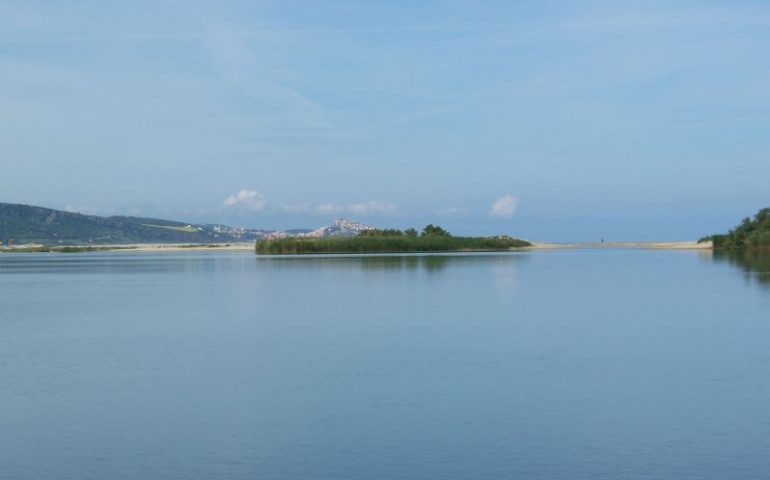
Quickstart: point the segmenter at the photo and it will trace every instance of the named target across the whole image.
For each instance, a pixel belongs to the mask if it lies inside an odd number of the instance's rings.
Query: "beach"
[[[524,249],[529,250],[575,249],[616,248],[648,249],[661,250],[711,250],[713,247],[712,242],[682,241],[659,241],[639,242],[631,241],[609,242],[587,242],[565,243],[556,243],[531,241],[532,246]]]

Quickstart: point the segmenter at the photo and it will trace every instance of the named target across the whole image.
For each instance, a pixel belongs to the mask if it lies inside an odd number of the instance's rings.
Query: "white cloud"
[[[506,195],[496,200],[492,205],[489,212],[489,216],[496,218],[510,218],[514,216],[519,200],[509,195]]]
[[[269,202],[259,191],[243,189],[225,199],[223,206],[227,207],[256,212],[295,214],[301,214],[311,212],[321,215],[339,215],[343,214],[358,215],[380,214],[393,212],[397,210],[397,205],[388,202],[378,201],[370,201],[344,204],[329,202],[314,205],[309,203],[283,204]]]
[[[347,209],[350,213],[358,215],[364,215],[372,213],[386,213],[396,211],[396,206],[390,203],[378,201],[369,201],[364,203],[356,203],[348,205]]]
[[[70,213],[78,213],[86,215],[95,215],[99,213],[99,209],[97,207],[81,206],[76,206],[68,205],[64,207],[63,206],[62,210]]]
[[[363,202],[347,204],[325,203],[320,204],[315,207],[315,212],[322,215],[326,215],[348,213],[354,215],[362,215],[386,213],[394,212],[398,207],[390,202],[374,201]]]
[[[225,199],[224,206],[241,208],[246,210],[255,211],[263,211],[267,206],[267,201],[262,194],[255,190],[248,190],[242,189],[237,194],[231,195]]]

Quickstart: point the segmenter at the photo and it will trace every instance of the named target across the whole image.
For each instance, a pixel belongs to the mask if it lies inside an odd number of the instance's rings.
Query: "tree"
[[[407,228],[409,229],[405,230],[404,234],[409,237],[417,237],[418,233],[415,228]]]
[[[424,228],[421,235],[424,236],[438,236],[447,237],[451,236],[449,232],[443,229],[442,227],[431,224],[427,224]]]
[[[759,250],[770,250],[770,209],[766,208],[761,210],[755,215],[753,220],[747,217],[737,226],[724,235],[715,235],[702,239],[705,240],[711,240],[715,249],[726,250],[742,250],[746,249]]]
[[[368,229],[360,232],[357,236],[366,237],[399,237],[404,235],[404,232],[396,229]]]

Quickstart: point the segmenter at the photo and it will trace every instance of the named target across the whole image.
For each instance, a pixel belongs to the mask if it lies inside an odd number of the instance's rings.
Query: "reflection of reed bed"
[[[427,252],[475,251],[503,251],[515,248],[522,248],[532,246],[529,242],[508,237],[462,237],[440,236],[418,236],[378,237],[359,236],[344,238],[284,238],[258,241],[255,248],[258,254],[311,254],[334,253],[394,253]]]
[[[761,251],[731,252],[717,252],[713,255],[715,260],[720,261],[727,262],[734,266],[741,268],[748,277],[753,279],[764,285],[770,287],[770,250],[765,250]]]
[[[447,256],[377,256],[371,257],[363,256],[357,258],[356,261],[363,269],[374,270],[410,270],[423,269],[427,271],[440,270],[444,268],[451,259]]]
[[[297,269],[316,268],[321,269],[328,268],[353,271],[357,270],[394,273],[399,272],[415,272],[438,273],[450,268],[475,268],[482,264],[492,265],[495,273],[498,277],[511,277],[514,265],[528,261],[529,256],[523,252],[447,252],[449,253],[361,254],[301,255],[297,256],[289,255],[255,256],[256,261],[262,264],[267,264],[274,268]]]

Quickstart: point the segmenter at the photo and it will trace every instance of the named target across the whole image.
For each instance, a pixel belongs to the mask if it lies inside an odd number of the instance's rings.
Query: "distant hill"
[[[375,229],[375,227],[361,222],[352,221],[345,219],[337,219],[332,225],[320,227],[313,230],[309,229],[295,229],[280,231],[274,231],[266,237],[274,239],[295,237],[306,238],[350,237],[360,234],[361,232]]]
[[[310,232],[304,233],[304,236],[321,238],[330,237],[344,237],[355,236],[364,231],[376,229],[374,227],[364,223],[352,221],[345,219],[337,219],[333,225],[319,228]]]
[[[49,245],[118,244],[139,243],[207,243],[252,241],[272,232],[269,231],[234,227],[223,225],[199,225],[159,219],[124,216],[105,217],[75,213],[40,207],[17,204],[0,203],[0,240],[4,246],[11,241],[16,244],[35,243]]]
[[[745,218],[742,223],[731,230],[726,234],[722,234],[714,235],[701,239],[701,241],[712,241],[713,245],[716,250],[724,250],[741,251],[745,250],[754,251],[760,250],[765,251],[770,251],[770,208],[766,208],[761,210],[755,215],[753,219]]]

